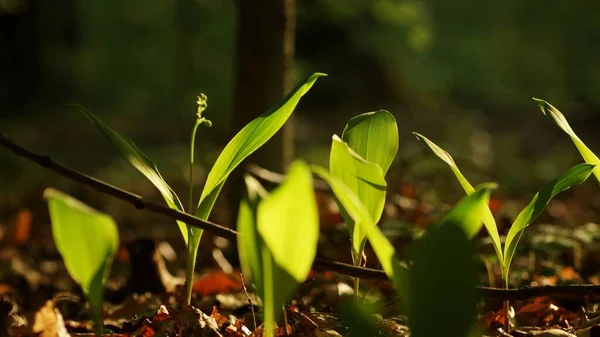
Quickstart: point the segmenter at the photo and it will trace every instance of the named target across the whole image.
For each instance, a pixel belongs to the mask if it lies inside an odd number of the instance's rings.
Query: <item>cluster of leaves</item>
[[[355,265],[361,265],[366,241],[370,242],[383,269],[396,286],[402,298],[401,307],[409,314],[412,334],[419,336],[445,335],[466,336],[473,327],[476,307],[477,271],[472,240],[485,225],[494,245],[507,287],[510,264],[523,231],[543,210],[552,198],[560,192],[585,181],[595,169],[598,159],[573,132],[560,112],[546,102],[538,100],[543,112],[569,135],[588,163],[577,165],[543,187],[516,218],[502,247],[496,225],[488,204],[491,191],[498,186],[494,183],[483,183],[474,188],[462,174],[450,154],[422,135],[415,133],[419,140],[450,167],[467,194],[434,226],[430,227],[410,248],[409,263],[403,263],[397,257],[395,249],[377,225],[383,212],[387,185],[385,176],[398,150],[398,127],[392,114],[383,110],[362,114],[350,119],[341,136],[333,135],[328,169],[298,160],[291,165],[284,183],[269,194],[253,177],[246,176],[247,196],[241,203],[237,225],[241,237],[238,241],[238,251],[244,274],[252,277],[252,282],[263,303],[264,330],[267,336],[272,336],[283,305],[308,275],[316,254],[319,232],[318,211],[313,188],[312,173],[319,176],[329,184],[349,230],[352,256]],[[96,332],[101,331],[101,312],[102,286],[119,241],[114,220],[72,198],[50,188],[47,193],[55,241],[70,273],[82,287],[93,309],[96,321]],[[221,153],[209,174],[197,207],[193,207],[191,176],[188,212],[206,221],[226,179],[241,162],[265,143],[282,127],[302,97],[322,74],[316,73],[294,89],[280,104],[252,121],[233,138]],[[161,193],[169,207],[184,211],[180,199],[162,177],[153,161],[141,152],[133,142],[112,129],[92,113],[82,108],[82,112],[93,122],[102,134],[130,163],[150,180]],[[193,272],[202,230],[177,222],[188,247],[186,271],[186,304],[190,303]],[[206,97],[201,96],[191,139],[190,168],[193,163],[194,141],[198,126],[210,122],[201,115],[206,107]],[[452,303],[457,307],[452,316],[446,313],[439,302]],[[428,321],[431,316],[442,318],[443,322],[433,325]],[[356,279],[355,292],[358,297],[359,284]]]

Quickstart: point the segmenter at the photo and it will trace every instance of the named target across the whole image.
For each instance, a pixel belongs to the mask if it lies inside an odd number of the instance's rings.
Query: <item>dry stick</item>
[[[257,323],[254,308],[254,306],[251,299],[250,298],[244,281],[244,277],[242,273],[239,273],[243,289],[245,295],[248,301],[250,308],[253,320],[254,328],[253,332],[254,331],[257,329]]]
[[[36,154],[10,140],[6,134],[0,132],[0,145],[10,150],[16,155],[27,159],[41,166],[76,182],[89,186],[100,192],[130,203],[138,209],[148,211],[181,221],[195,227],[209,231],[216,235],[235,242],[239,233],[234,230],[196,217],[180,211],[163,206],[147,200],[140,196],[116,187],[94,178],[70,169],[54,162],[50,157]],[[480,295],[486,298],[492,298],[506,300],[521,300],[538,296],[565,295],[582,296],[594,294],[600,295],[600,285],[578,284],[580,285],[568,285],[533,287],[525,287],[517,289],[506,289],[486,287],[478,287]],[[386,274],[381,270],[356,266],[324,259],[316,258],[313,265],[315,270],[328,270],[354,277],[369,279],[389,280]]]

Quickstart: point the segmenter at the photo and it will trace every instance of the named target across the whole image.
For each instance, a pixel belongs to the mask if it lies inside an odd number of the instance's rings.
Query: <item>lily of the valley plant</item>
[[[210,171],[196,207],[193,207],[192,190],[193,183],[191,174],[189,179],[190,191],[190,198],[187,212],[204,220],[208,219],[217,198],[226,180],[231,173],[241,162],[267,142],[285,123],[294,110],[303,95],[307,93],[318,78],[327,75],[320,73],[315,73],[289,93],[279,105],[259,116],[248,124],[229,142],[221,153]],[[90,119],[107,141],[117,149],[126,160],[146,177],[160,192],[169,207],[181,211],[186,211],[177,195],[162,177],[155,163],[136,146],[134,142],[111,128],[95,115],[83,107],[79,107],[86,117]],[[203,230],[178,221],[179,228],[187,245],[187,255],[185,289],[185,303],[190,304],[196,256]],[[210,125],[210,121],[201,116],[206,106],[206,96],[200,96],[198,100],[199,106],[192,132],[190,150],[190,166],[193,165],[195,137],[199,125],[204,124]]]

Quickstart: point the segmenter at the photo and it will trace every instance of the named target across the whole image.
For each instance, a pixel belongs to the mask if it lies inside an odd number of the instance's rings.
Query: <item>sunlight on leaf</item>
[[[318,166],[311,166],[313,172],[327,182],[331,188],[340,204],[351,218],[362,225],[377,257],[381,264],[383,269],[390,279],[394,280],[397,285],[401,285],[401,290],[405,285],[405,275],[398,275],[399,267],[399,262],[395,256],[396,252],[395,249],[379,228],[374,224],[370,214],[365,206],[356,195],[341,179],[330,174],[325,168]]]
[[[367,161],[377,164],[382,168],[384,174],[388,171],[398,151],[399,144],[397,123],[394,117],[390,112],[383,110],[365,113],[350,119],[342,133],[342,139],[361,157]]]
[[[508,271],[518,243],[525,229],[545,208],[550,201],[559,193],[566,190],[572,186],[581,184],[591,175],[596,165],[586,164],[579,164],[574,166],[561,176],[545,185],[538,193],[536,193],[528,205],[522,210],[513,223],[507,235],[504,250],[505,261],[504,264],[504,279],[507,281]]]
[[[471,184],[467,180],[458,168],[454,160],[450,154],[422,135],[415,132],[413,133],[416,137],[425,147],[427,149],[433,153],[447,164],[451,169],[461,185],[467,194],[472,194],[475,190]],[[501,265],[504,258],[500,238],[495,220],[488,206],[483,215],[484,224],[491,239],[498,259]]]
[[[299,282],[303,281],[309,272],[316,253],[316,246],[319,234],[319,220],[314,191],[312,185],[311,173],[307,165],[299,160],[291,165],[285,182],[258,206],[258,231],[279,267],[284,269]]]
[[[473,239],[480,231],[483,225],[483,221],[488,207],[491,190],[496,189],[498,186],[494,183],[484,183],[477,186],[474,192],[464,198],[457,204],[444,217],[440,222],[440,224],[451,223],[458,225],[462,228],[469,239]]]
[[[536,98],[532,98],[538,105],[543,114],[547,117],[557,126],[562,130],[569,135],[578,150],[582,156],[586,163],[596,165],[594,172],[595,177],[600,183],[600,160],[583,142],[574,132],[564,116],[561,112],[549,103],[544,100]]]
[[[206,183],[201,195],[196,216],[206,220],[226,179],[233,170],[246,158],[258,149],[277,133],[277,132],[285,123],[296,107],[299,102],[301,97],[305,95],[313,85],[319,77],[327,75],[322,73],[315,73],[308,78],[306,82],[299,85],[286,97],[283,100],[280,105],[273,108],[258,117],[245,126],[226,146],[217,159],[208,175]]]
[[[79,108],[82,113],[95,125],[102,135],[129,163],[146,177],[160,192],[169,207],[180,211],[184,211],[183,207],[180,200],[172,189],[166,182],[161,175],[154,161],[141,151],[132,140],[112,129],[93,113],[79,105],[73,105]],[[188,230],[186,224],[177,220],[178,225],[186,243],[188,240]]]
[[[296,161],[291,164],[285,181],[268,197],[255,179],[247,176],[248,198],[241,205],[237,224],[241,235],[238,245],[240,259],[244,273],[251,273],[258,295],[262,298],[265,327],[268,337],[272,332],[274,324],[281,314],[281,306],[292,294],[300,283],[304,282],[310,271],[316,254],[319,231],[319,216],[313,186],[311,173],[307,165],[301,161]],[[261,202],[258,198],[265,198]]]
[[[88,300],[96,322],[95,331],[102,331],[102,312],[101,307],[102,301],[104,280],[108,275],[113,258],[117,251],[119,244],[119,237],[116,224],[110,216],[95,210],[75,199],[55,189],[49,188],[44,191],[44,197],[47,201],[51,220],[53,237],[57,248],[63,259],[70,276],[80,285]]]
[[[375,223],[379,221],[385,205],[385,197],[387,184],[384,177],[384,173],[380,166],[374,163],[367,161],[351,149],[349,145],[342,140],[336,135],[333,136],[330,158],[330,171],[332,175],[340,179],[347,186],[366,208],[370,216],[370,222]],[[366,231],[358,219],[349,215],[344,207],[340,207],[341,212],[349,228],[353,250],[353,257],[361,256],[366,238]]]
[[[252,275],[252,280],[256,288],[262,291],[263,287],[263,268],[262,263],[261,248],[264,244],[257,230],[257,208],[260,201],[268,195],[258,180],[247,174],[244,178],[247,187],[246,196],[240,203],[240,207],[238,212],[237,227],[240,236],[237,241],[241,267],[244,275],[248,276]],[[258,293],[261,298],[263,293]]]

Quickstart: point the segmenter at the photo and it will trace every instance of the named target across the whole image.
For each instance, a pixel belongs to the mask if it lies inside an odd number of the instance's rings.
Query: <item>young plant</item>
[[[543,114],[547,117],[557,126],[567,134],[571,139],[583,158],[587,163],[595,165],[594,174],[599,182],[600,180],[600,160],[583,142],[574,132],[564,116],[561,112],[549,103],[541,99],[533,98],[533,100],[537,103]]]
[[[102,302],[104,281],[108,275],[113,258],[117,251],[119,244],[119,237],[116,224],[110,216],[95,210],[75,199],[54,189],[45,189],[44,196],[47,200],[51,220],[53,237],[57,248],[63,259],[68,272],[71,276],[81,287],[90,305],[90,309],[94,320],[94,331],[97,336],[102,334]]]
[[[530,202],[519,214],[511,226],[504,245],[502,249],[496,224],[489,208],[485,211],[484,223],[491,238],[501,266],[503,280],[507,289],[508,287],[508,275],[512,259],[516,250],[517,245],[526,227],[530,225],[545,208],[548,203],[559,193],[566,190],[572,186],[581,184],[587,179],[594,169],[595,165],[585,164],[579,164],[574,166],[561,176],[543,186],[541,190],[535,194]],[[467,194],[471,194],[473,190],[472,186],[460,171],[450,154],[425,137],[417,133],[414,133],[418,140],[429,150],[445,162],[451,169]]]
[[[227,145],[218,157],[209,174],[196,209],[193,209],[192,188],[192,180],[190,175],[190,203],[187,212],[204,220],[208,219],[217,198],[229,174],[246,158],[267,142],[285,123],[299,102],[300,98],[312,87],[318,77],[327,75],[320,73],[315,73],[308,78],[306,82],[299,84],[280,104],[256,118],[243,128]],[[170,208],[185,211],[180,200],[173,190],[161,176],[155,163],[138,148],[131,139],[121,135],[112,129],[92,113],[80,106],[80,109],[95,125],[107,141],[113,145],[120,153],[158,189]],[[178,221],[179,228],[187,245],[186,277],[185,286],[185,305],[190,303],[196,256],[203,230]],[[198,126],[204,123],[210,126],[210,122],[200,115],[206,107],[206,97],[201,95],[198,99],[199,106],[195,125],[192,130],[191,143],[190,166],[193,165],[195,136]]]
[[[469,241],[481,228],[491,189],[497,186],[492,183],[482,184],[471,194],[460,201],[440,222],[438,226],[431,227],[421,239],[416,242],[410,251],[413,267],[409,270],[403,267],[398,260],[393,246],[372,220],[366,207],[348,186],[340,179],[330,174],[326,169],[316,166],[312,170],[330,185],[339,202],[353,219],[362,223],[375,253],[388,277],[395,283],[410,318],[411,335],[422,337],[442,335],[463,336],[473,327],[476,310],[477,296],[476,292],[477,276],[473,247]],[[452,311],[439,303],[452,303]],[[431,317],[441,320],[431,325]],[[454,291],[447,291],[449,287]]]
[[[387,184],[385,180],[385,175],[393,161],[398,149],[398,130],[395,118],[387,111],[381,110],[358,115],[350,120],[343,131],[341,140],[337,135],[334,135],[330,155],[330,173],[344,182],[362,202],[368,210],[372,222],[378,223],[383,212],[385,201]],[[341,206],[341,213],[349,228],[352,246],[352,257],[354,265],[361,266],[363,253],[367,238],[366,232],[361,223],[354,220]],[[355,278],[355,294],[358,295],[359,280]]]
[[[238,230],[240,234],[238,248],[242,269],[245,275],[251,275],[258,294],[263,302],[264,331],[267,337],[274,337],[274,326],[280,315],[283,303],[291,296],[299,284],[305,280],[309,273],[316,254],[319,231],[318,212],[313,187],[311,173],[307,165],[301,161],[295,161],[291,165],[285,181],[270,196],[257,181],[247,175],[246,180],[248,191],[247,198],[241,202],[238,220]]]

